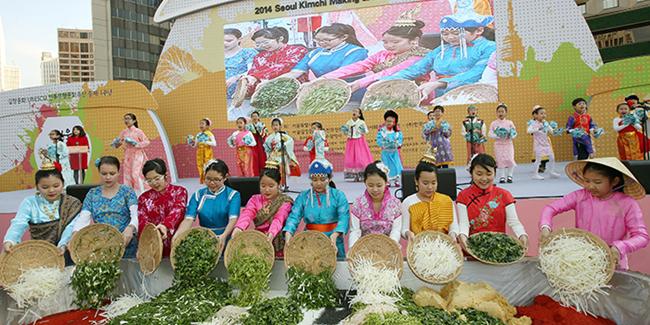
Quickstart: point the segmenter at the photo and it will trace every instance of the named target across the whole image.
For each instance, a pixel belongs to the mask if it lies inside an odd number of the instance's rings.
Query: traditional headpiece
[[[377,168],[387,175],[391,174],[390,173],[390,169],[382,162],[378,162],[375,164]]]
[[[393,25],[395,27],[415,27],[417,19],[416,18],[418,14],[419,14],[421,9],[421,5],[416,5],[413,9],[406,11],[400,15]]]
[[[220,162],[220,160],[218,159],[210,159],[204,166],[204,172],[207,172],[207,169],[213,164]]]
[[[48,157],[41,152],[40,155],[41,161],[41,165],[40,170],[45,170],[43,171],[52,170],[56,170],[60,173],[62,171],[62,167],[58,162],[54,162]]]
[[[505,108],[507,111],[508,107],[505,103],[501,102],[497,105],[497,109],[501,107]]]
[[[208,117],[204,117],[206,118],[202,118],[207,121],[208,126],[211,126],[212,124],[211,118],[210,120]]]
[[[445,16],[440,20],[440,30],[457,30],[459,31],[461,58],[467,58],[467,42],[465,38],[465,28],[471,28],[486,27],[494,21],[494,17],[477,14],[474,10],[472,1],[467,4],[459,4],[459,6],[454,14]],[[444,44],[444,40],[441,36],[441,58],[444,58],[445,47]]]
[[[310,164],[309,169],[309,176],[324,175],[322,176],[330,177],[333,171],[333,168],[331,163],[325,159],[316,159]]]
[[[437,162],[436,157],[437,152],[437,148],[429,147],[423,156],[420,160],[420,162],[424,162],[432,165],[436,165]]]
[[[265,169],[272,169],[279,170],[280,165],[277,161],[273,160],[267,160],[265,163]]]
[[[534,114],[536,110],[541,109],[544,107],[540,105],[536,105],[534,106],[533,107],[531,113],[533,113]]]

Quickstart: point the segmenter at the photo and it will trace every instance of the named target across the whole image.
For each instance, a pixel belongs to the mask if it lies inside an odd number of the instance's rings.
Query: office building
[[[94,49],[92,35],[92,30],[78,29],[69,29],[57,28],[58,35],[59,57],[59,69],[60,83],[91,81],[95,80],[94,69]]]

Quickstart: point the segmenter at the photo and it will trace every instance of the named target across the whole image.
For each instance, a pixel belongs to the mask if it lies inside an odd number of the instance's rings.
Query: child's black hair
[[[167,171],[167,167],[165,161],[159,158],[155,158],[146,162],[143,166],[142,173],[145,177],[148,172],[153,171],[160,175],[166,175]]]
[[[583,102],[587,102],[584,98],[578,97],[580,98],[575,98],[572,102],[572,106],[574,106],[575,107],[578,103]]]
[[[129,116],[130,116],[133,121],[134,121],[133,125],[137,128],[139,128],[136,115],[132,113],[128,113],[124,114],[124,117]]]
[[[260,179],[265,176],[274,180],[277,184],[281,184],[281,173],[279,169],[277,168],[265,168],[262,173],[260,177]]]
[[[396,132],[399,132],[400,131],[399,124],[399,117],[397,113],[395,111],[391,110],[387,110],[384,114],[383,117],[385,122],[389,117],[393,117],[395,123],[394,128]]]
[[[211,126],[211,121],[209,119],[205,118],[201,119],[200,121],[206,122],[204,123],[208,126]]]
[[[58,129],[54,129],[49,132],[51,133],[53,132],[58,136],[57,141],[62,141],[63,139],[63,134]]]
[[[254,114],[258,115],[259,118],[260,114],[258,111],[254,111],[250,113],[251,118]]]
[[[63,176],[61,172],[55,169],[51,169],[47,170],[38,170],[35,175],[35,185],[38,185],[39,181],[44,178],[51,177],[49,176],[54,176],[60,179],[63,184],[65,184]]]
[[[639,97],[635,94],[631,94],[631,95],[626,96],[624,100],[627,102],[627,101],[632,100],[636,100],[638,102],[640,101]]]
[[[320,130],[324,129],[323,128],[323,126],[321,122],[315,121],[317,122],[314,122],[310,125],[315,126]]]
[[[442,113],[446,112],[445,111],[444,107],[440,105],[436,105],[430,113],[432,113],[436,111],[437,110],[441,110]]]
[[[471,162],[469,171],[471,175],[476,166],[480,166],[489,171],[491,167],[493,172],[496,171],[497,165],[495,160],[491,155],[482,153],[473,158]]]
[[[500,108],[505,108],[503,109],[507,112],[506,113],[508,112],[508,108],[506,104],[502,103],[501,103],[497,105],[496,110],[497,112],[499,109]]]
[[[533,116],[539,113],[539,111],[545,109],[544,107],[540,106],[539,106],[533,110],[532,113]]]
[[[380,177],[386,182],[388,182],[388,178],[385,172],[378,167],[378,164],[382,162],[378,160],[366,166],[363,175],[364,180],[367,180],[369,176],[376,175]]]
[[[359,119],[366,121],[365,120],[365,119],[363,115],[363,110],[359,108],[355,108],[354,110],[358,110],[359,112]]]
[[[420,161],[416,167],[415,172],[415,177],[416,181],[418,181],[422,172],[433,172],[437,174],[437,168],[435,165],[425,161]]]
[[[283,124],[281,119],[279,118],[273,118],[271,122],[271,126],[272,125],[277,121],[280,126],[282,126],[282,124]]]
[[[73,134],[74,136],[74,131],[75,129],[79,130],[79,136],[82,137],[86,136],[86,135],[85,131],[83,127],[79,125],[77,125],[73,127]]]
[[[595,163],[587,162],[583,169],[583,175],[588,171],[592,171],[609,178],[610,182],[613,182],[615,178],[619,177],[619,182],[613,187],[619,192],[624,192],[624,178],[623,173],[610,167],[600,164]]]
[[[241,117],[238,117],[236,121],[237,121],[237,122],[241,120],[242,122],[243,120],[244,124],[247,124],[247,119],[245,117],[239,116]]]
[[[118,171],[120,170],[120,163],[119,159],[113,156],[105,156],[101,157],[96,165],[98,169],[103,165],[112,165],[117,167]]]
[[[221,159],[217,159],[204,168],[204,172],[207,176],[208,171],[215,171],[220,174],[222,175],[222,177],[226,178],[228,177],[229,173],[229,168],[226,163],[222,160]],[[225,180],[224,185],[230,187],[230,183],[228,179]]]
[[[617,114],[619,112],[619,108],[622,106],[626,106],[626,107],[630,108],[628,104],[626,103],[620,103],[616,106],[616,110]]]

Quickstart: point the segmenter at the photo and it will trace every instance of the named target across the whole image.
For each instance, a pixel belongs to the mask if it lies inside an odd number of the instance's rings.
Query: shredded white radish
[[[584,238],[563,235],[559,235],[541,248],[539,256],[541,270],[547,277],[549,282],[562,305],[571,306],[584,313],[588,313],[587,309],[589,301],[597,302],[599,294],[608,295],[604,289],[609,287],[607,283],[607,272],[608,264],[607,253],[600,247],[593,244]]]
[[[41,267],[24,271],[17,281],[8,287],[9,295],[16,301],[19,308],[28,308],[34,306],[41,308],[41,301],[46,298],[51,297],[64,288],[68,283],[68,279],[65,272],[56,268],[49,268]]]
[[[107,306],[103,308],[102,316],[107,319],[112,319],[122,315],[126,313],[130,309],[145,302],[145,300],[134,294],[128,294],[118,298],[114,300]]]
[[[462,264],[455,247],[448,242],[440,238],[430,239],[432,238],[422,238],[417,242],[413,248],[413,266],[423,277],[432,277],[438,279],[446,279],[455,273]]]
[[[366,258],[357,258],[352,265],[351,272],[353,283],[357,290],[357,295],[351,300],[351,304],[357,303],[361,303],[366,305],[383,304],[394,306],[395,302],[399,299],[401,295],[399,274],[399,270],[380,266],[371,260]]]

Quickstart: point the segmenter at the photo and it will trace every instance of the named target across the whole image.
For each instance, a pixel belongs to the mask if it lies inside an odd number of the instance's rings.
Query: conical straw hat
[[[624,177],[624,193],[632,197],[637,200],[644,198],[646,194],[645,188],[641,185],[632,173],[620,160],[614,157],[605,157],[603,158],[597,158],[585,160],[581,160],[570,162],[565,168],[565,172],[569,178],[579,185],[585,187],[586,183],[583,176],[583,172],[585,165],[589,162],[606,166],[614,169],[622,173]]]

